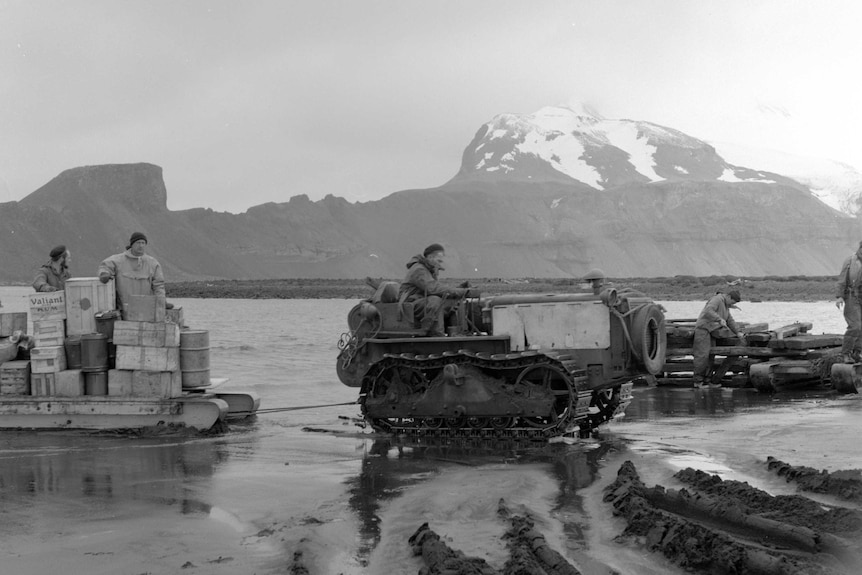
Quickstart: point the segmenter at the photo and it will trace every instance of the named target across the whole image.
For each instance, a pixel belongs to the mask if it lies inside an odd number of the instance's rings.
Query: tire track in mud
[[[462,552],[451,548],[425,523],[409,538],[408,542],[412,548],[414,555],[421,555],[427,566],[419,571],[421,575],[581,575],[579,571],[560,554],[549,546],[544,536],[535,528],[534,523],[529,517],[513,515],[502,499],[498,506],[498,517],[509,520],[510,526],[504,536],[508,543],[510,557],[499,572],[488,565],[485,559],[467,556]]]
[[[689,487],[678,490],[666,489],[662,486],[648,487],[642,483],[633,464],[627,461],[621,465],[616,480],[605,489],[604,501],[612,504],[615,514],[625,518],[627,526],[620,538],[634,538],[651,551],[660,552],[679,566],[695,572],[722,573],[748,573],[770,575],[849,575],[862,571],[862,511],[838,506],[829,507],[800,495],[773,496],[743,482],[722,480],[719,476],[688,468],[674,476]]]
[[[810,467],[802,466],[794,466],[770,456],[767,459],[767,468],[781,476],[785,476],[788,482],[795,482],[800,491],[832,495],[844,500],[862,504],[862,470],[857,469],[829,472],[824,470],[820,471]]]

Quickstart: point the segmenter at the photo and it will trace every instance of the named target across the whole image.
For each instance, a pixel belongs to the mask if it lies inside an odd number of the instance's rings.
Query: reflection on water
[[[6,432],[0,441],[0,499],[7,511],[11,505],[27,504],[21,497],[26,496],[42,501],[54,501],[59,496],[65,505],[71,508],[97,498],[99,506],[110,506],[115,498],[124,502],[135,500],[177,507],[181,513],[207,511],[199,503],[189,499],[183,484],[190,481],[197,482],[211,478],[228,456],[224,446],[210,439],[156,441],[95,437],[82,434],[32,434]]]
[[[652,388],[635,388],[633,402],[627,407],[623,420],[652,420],[670,416],[724,416],[745,409],[767,408],[774,405],[836,395],[831,390],[821,387],[783,392],[774,394],[761,393],[751,388],[730,388],[712,387],[694,388],[654,387]]]
[[[576,491],[592,484],[597,479],[602,459],[612,450],[621,448],[617,439],[585,444],[550,443],[523,440],[475,438],[402,438],[375,439],[364,455],[359,474],[347,481],[350,505],[359,520],[360,538],[359,556],[367,558],[381,540],[380,509],[384,503],[399,496],[406,488],[416,488],[445,466],[463,466],[480,470],[485,466],[496,467],[501,463],[514,464],[545,464],[549,475],[558,483],[557,511],[561,516],[584,517],[579,499],[572,496]],[[583,526],[571,521],[564,527],[574,541],[583,541]]]

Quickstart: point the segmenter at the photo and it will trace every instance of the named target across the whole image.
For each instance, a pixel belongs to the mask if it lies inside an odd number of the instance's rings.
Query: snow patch
[[[650,179],[651,182],[661,181],[664,179],[657,174],[654,169],[656,165],[654,158],[657,147],[649,144],[647,137],[639,137],[639,131],[636,125],[629,123],[618,123],[606,128],[606,135],[610,143],[628,153],[630,163],[635,167],[636,171]]]

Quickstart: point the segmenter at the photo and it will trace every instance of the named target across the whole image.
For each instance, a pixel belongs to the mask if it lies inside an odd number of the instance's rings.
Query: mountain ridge
[[[66,170],[19,202],[0,203],[0,282],[28,282],[53,245],[65,243],[73,253],[73,273],[80,277],[94,276],[100,260],[123,249],[132,231],[147,233],[150,253],[160,260],[169,280],[401,277],[407,260],[433,241],[447,246],[447,275],[455,277],[577,277],[596,266],[615,277],[733,274],[743,276],[834,274],[861,237],[859,219],[828,206],[796,179],[774,172],[729,162],[712,145],[673,129],[642,121],[610,120],[561,108],[547,108],[532,116],[500,115],[481,127],[464,151],[460,170],[437,188],[401,191],[371,202],[353,203],[332,194],[316,202],[296,194],[286,202],[268,202],[236,215],[204,208],[170,211],[161,167],[147,163],[88,166]]]

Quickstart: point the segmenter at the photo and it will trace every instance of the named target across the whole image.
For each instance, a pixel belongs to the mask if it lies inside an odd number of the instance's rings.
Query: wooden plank
[[[713,346],[710,350],[711,355],[762,357],[768,358],[773,357],[802,356],[806,355],[807,350],[782,349],[778,350],[767,347],[739,346]],[[692,355],[692,349],[689,347],[681,347],[677,348],[668,348],[666,354],[668,358],[688,355]]]
[[[806,332],[812,328],[813,324],[809,322],[798,322],[773,330],[774,335],[774,339],[783,339],[787,337],[791,337]]]
[[[843,335],[835,334],[803,334],[786,337],[782,339],[776,339],[771,341],[767,344],[769,348],[775,349],[792,350],[799,350],[829,347],[833,347],[839,345],[843,342]]]
[[[769,331],[767,322],[760,323],[753,323],[749,324],[745,323],[739,323],[738,321],[738,326],[743,333],[748,334],[767,332]]]

